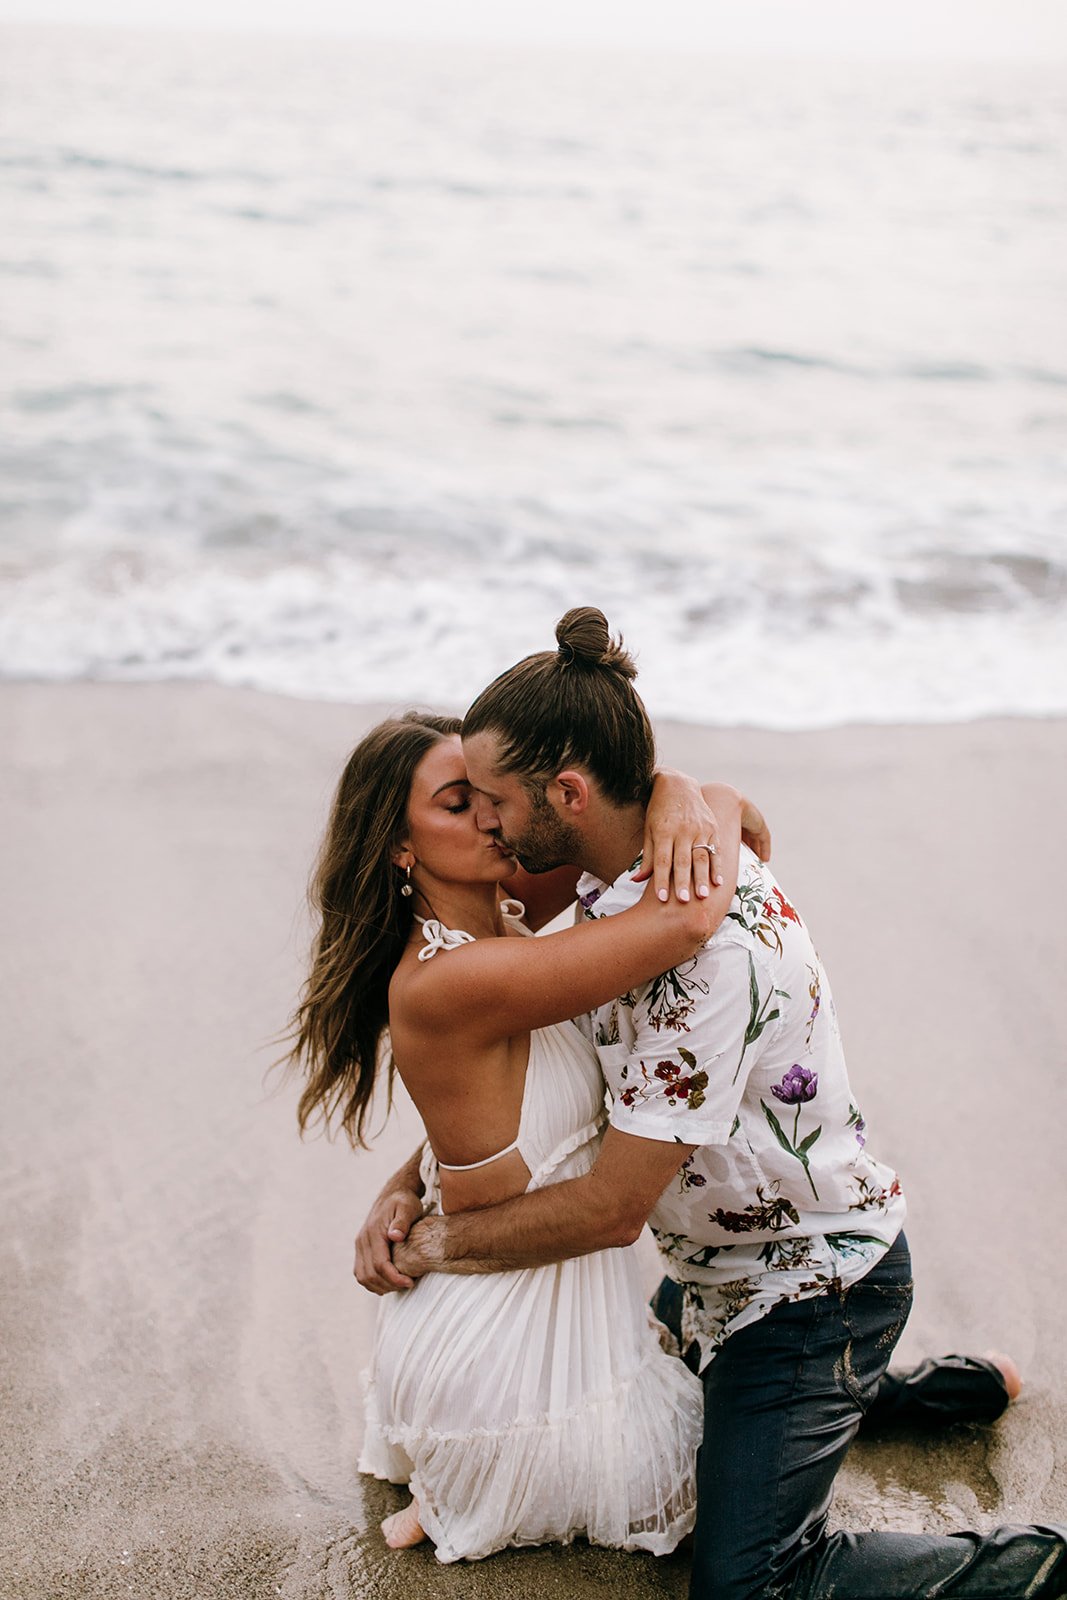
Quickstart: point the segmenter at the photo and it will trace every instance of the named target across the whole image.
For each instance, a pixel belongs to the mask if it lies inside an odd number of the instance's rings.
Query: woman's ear
[[[392,864],[401,870],[405,870],[414,867],[415,863],[414,855],[409,844],[405,843],[398,847],[391,858]]]
[[[587,808],[589,800],[589,788],[587,780],[580,772],[569,769],[557,774],[554,781],[557,791],[557,800],[561,807],[572,817],[580,816]]]

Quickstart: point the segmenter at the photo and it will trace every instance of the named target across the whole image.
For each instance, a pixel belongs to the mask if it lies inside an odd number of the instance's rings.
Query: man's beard
[[[581,836],[577,828],[561,819],[551,806],[540,788],[530,791],[531,815],[525,832],[516,839],[509,838],[501,840],[505,847],[515,855],[523,869],[532,874],[546,873],[564,865],[579,864],[581,852]]]

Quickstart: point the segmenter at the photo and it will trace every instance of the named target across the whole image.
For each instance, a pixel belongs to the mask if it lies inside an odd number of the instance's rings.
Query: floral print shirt
[[[742,846],[737,890],[724,923],[693,959],[578,1020],[596,1047],[613,1102],[610,1121],[616,1129],[643,1137],[697,1146],[659,1200],[649,1220],[670,1274],[684,1287],[683,1344],[698,1343],[702,1369],[725,1337],[783,1302],[802,1299],[860,1279],[886,1251],[903,1226],[905,1204],[898,1177],[866,1151],[866,1124],[852,1096],[829,984],[806,927],[767,866]],[[577,886],[586,917],[596,918],[623,910],[643,893],[627,872],[609,887],[587,874]]]

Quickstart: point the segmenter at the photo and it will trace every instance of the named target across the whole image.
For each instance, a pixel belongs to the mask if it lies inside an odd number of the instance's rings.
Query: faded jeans
[[[862,1422],[992,1421],[1008,1404],[1003,1378],[991,1363],[958,1356],[924,1363],[909,1374],[887,1375],[888,1364],[911,1307],[911,1259],[903,1234],[864,1278],[846,1289],[783,1305],[728,1338],[704,1372],[705,1432],[697,1463],[698,1511],[690,1600],[902,1600],[906,1597],[966,1597],[970,1600],[1047,1600],[1067,1594],[1067,1528],[1004,1527],[989,1534],[826,1533],[834,1479]],[[652,1305],[660,1319],[679,1335],[681,1296],[677,1284],[665,1279]]]

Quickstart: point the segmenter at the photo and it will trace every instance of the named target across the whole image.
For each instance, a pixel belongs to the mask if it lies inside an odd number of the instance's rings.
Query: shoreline
[[[395,699],[326,697],[298,690],[281,690],[249,684],[227,684],[210,677],[143,678],[55,678],[44,676],[0,677],[0,699],[21,696],[59,696],[83,693],[118,697],[149,692],[167,696],[202,696],[206,701],[212,697],[268,703],[283,707],[319,708],[326,716],[341,714],[355,718],[360,727],[373,725],[373,720],[415,709],[462,717],[464,709],[426,697],[406,696]],[[1060,711],[1023,711],[983,712],[940,720],[873,720],[860,717],[835,723],[798,726],[774,726],[751,722],[702,722],[686,716],[649,714],[658,738],[670,738],[681,731],[697,736],[714,734],[758,738],[799,738],[862,731],[930,731],[978,726],[1053,725],[1067,722],[1067,709]]]
[[[104,677],[57,678],[33,675],[0,678],[0,695],[22,692],[41,694],[86,691],[118,694],[150,691],[229,696],[320,708],[324,711],[345,712],[370,726],[375,719],[415,709],[462,716],[466,705],[456,707],[426,697],[407,696],[392,700],[373,695],[363,698],[319,695],[311,690],[285,689],[254,684],[228,684],[211,677],[142,678]],[[832,722],[776,724],[752,722],[704,722],[679,714],[657,714],[646,705],[658,737],[670,737],[670,729],[698,736],[712,734],[788,738],[871,730],[931,730],[1020,723],[1055,724],[1067,721],[1067,709],[1020,709],[983,711],[915,720],[904,717],[873,719],[859,715]]]
[[[375,1523],[404,1497],[355,1477],[360,1368],[372,1335],[374,1302],[351,1281],[350,1240],[375,1189],[417,1140],[417,1121],[403,1104],[369,1155],[295,1135],[295,1090],[264,1074],[299,985],[307,930],[302,899],[333,783],[351,744],[385,710],[199,684],[0,684],[7,824],[0,847],[10,901],[3,949],[10,1042],[3,1078],[8,1115],[0,1131],[9,1217],[0,1362],[5,1399],[1,1576],[27,1600],[66,1596],[350,1596],[453,1595],[458,1581],[425,1548],[397,1557],[384,1548]],[[775,866],[816,934],[829,974],[874,1152],[898,1165],[908,1197],[918,1299],[900,1355],[1000,1346],[1015,1354],[1028,1380],[1023,1400],[994,1428],[860,1445],[840,1480],[835,1524],[943,1529],[1004,1521],[1067,1520],[1067,1386],[1057,1225],[1067,1194],[1056,1127],[1063,1110],[1062,931],[1055,911],[1067,895],[1067,854],[1053,829],[1067,810],[1067,719],[1019,717],[950,724],[864,725],[800,732],[658,724],[662,759],[735,782],[757,799],[773,827]],[[684,1595],[686,1564],[576,1547],[502,1555],[460,1570],[464,1596],[540,1596],[552,1583],[584,1596]]]

